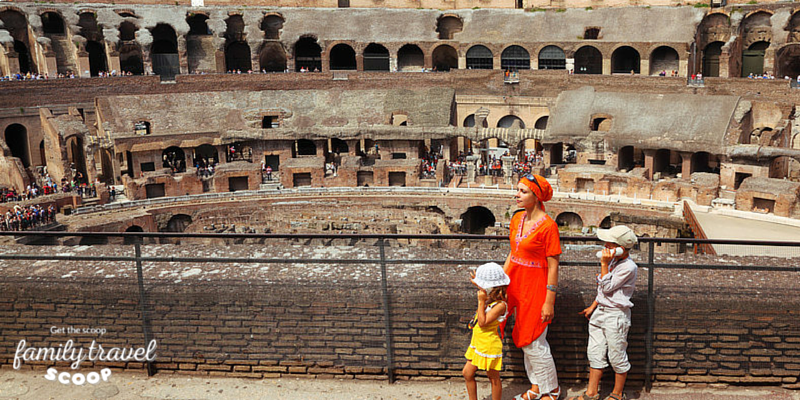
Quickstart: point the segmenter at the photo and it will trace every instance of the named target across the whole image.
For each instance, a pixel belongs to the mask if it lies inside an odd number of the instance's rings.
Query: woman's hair
[[[491,303],[497,301],[507,301],[507,296],[506,292],[508,285],[493,287],[488,293],[488,302]]]

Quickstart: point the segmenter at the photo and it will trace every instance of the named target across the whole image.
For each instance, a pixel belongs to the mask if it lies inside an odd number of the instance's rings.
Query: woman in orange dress
[[[516,396],[516,400],[529,400],[538,399],[557,400],[561,394],[554,361],[546,339],[547,329],[554,316],[554,306],[558,282],[558,267],[561,250],[557,225],[545,212],[544,202],[552,198],[553,189],[546,179],[538,175],[528,174],[519,181],[515,197],[517,206],[523,208],[512,217],[510,234],[511,250],[503,268],[512,280],[507,292],[509,310],[517,312],[512,336],[515,345],[523,351],[525,369],[532,386],[526,393]]]

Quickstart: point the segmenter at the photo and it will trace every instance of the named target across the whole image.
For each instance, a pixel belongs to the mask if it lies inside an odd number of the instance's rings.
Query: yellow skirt
[[[495,323],[482,328],[476,325],[473,329],[472,339],[470,345],[464,356],[475,366],[481,370],[495,370],[500,371],[502,368],[502,340],[499,335],[498,328],[499,324]]]

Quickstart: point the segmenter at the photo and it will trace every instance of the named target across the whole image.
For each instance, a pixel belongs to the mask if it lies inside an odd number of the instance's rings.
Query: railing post
[[[645,383],[645,391],[649,393],[652,387],[653,353],[653,341],[655,317],[654,318],[655,308],[654,283],[654,256],[655,242],[651,240],[648,244],[648,279],[647,308],[648,323],[645,340],[646,348]]]
[[[136,241],[134,245],[135,254],[139,295],[140,313],[141,313],[142,325],[144,340],[144,347],[147,348],[150,342],[150,329],[146,312],[146,300],[144,288],[142,264],[141,244],[143,237],[136,237]],[[146,367],[148,376],[152,376],[156,373],[152,363],[149,359],[146,363]]]
[[[392,327],[390,317],[391,313],[387,279],[387,270],[385,252],[385,241],[382,236],[378,241],[380,256],[381,277],[382,295],[382,300],[384,313],[386,348],[386,366],[389,383],[394,383],[395,380],[393,362],[393,350]]]

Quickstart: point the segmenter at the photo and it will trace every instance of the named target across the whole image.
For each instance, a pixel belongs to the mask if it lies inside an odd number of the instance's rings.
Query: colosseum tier
[[[639,209],[651,235],[679,236],[686,232],[672,220],[672,204],[683,198],[707,206],[795,218],[800,216],[797,200],[800,193],[800,147],[795,106],[800,98],[800,8],[778,3],[705,8],[688,6],[548,9],[504,7],[481,9],[348,8],[14,3],[0,7],[0,75],[13,77],[0,82],[0,128],[3,132],[0,185],[21,192],[36,181],[96,183],[97,197],[89,200],[63,193],[32,201],[53,203],[65,210],[88,204],[109,212],[110,187],[134,201],[180,196],[191,204],[193,196],[238,192],[259,196],[295,188],[420,187],[458,190],[477,187],[512,188],[516,178],[528,168],[549,178],[557,188],[564,213],[561,225],[578,227],[608,224],[607,217],[632,218],[627,208]],[[509,205],[484,207],[491,215],[467,215],[468,207],[447,206],[448,210],[418,216],[433,221],[423,232],[483,232],[508,221]],[[74,229],[126,230],[131,223],[85,222],[91,212],[62,220]],[[152,211],[146,230],[164,230],[169,219]],[[610,201],[609,212],[586,211],[595,197]],[[648,221],[654,209],[664,223]],[[418,199],[422,210],[436,202]],[[276,230],[266,222],[252,228]]]

